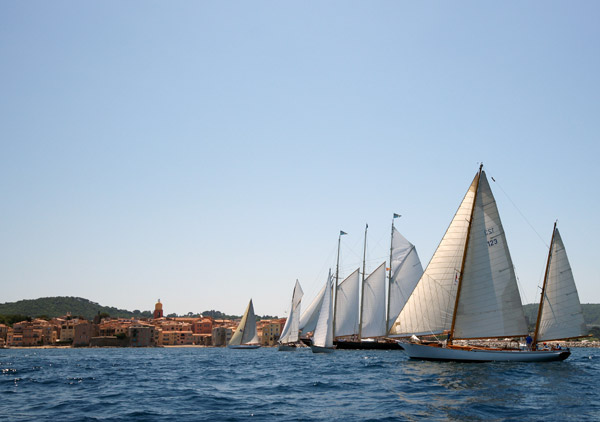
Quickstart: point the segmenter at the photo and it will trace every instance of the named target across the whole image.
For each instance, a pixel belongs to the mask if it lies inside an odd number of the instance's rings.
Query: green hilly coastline
[[[93,319],[95,315],[105,313],[113,317],[129,318],[136,317],[152,317],[152,311],[130,311],[101,305],[84,298],[74,297],[47,297],[0,304],[0,315],[20,315],[34,318],[42,316],[50,318],[63,316],[69,313],[73,316],[81,316],[87,319]]]

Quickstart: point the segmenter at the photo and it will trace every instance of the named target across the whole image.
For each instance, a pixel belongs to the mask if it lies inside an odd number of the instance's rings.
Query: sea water
[[[233,350],[217,348],[191,348],[107,349],[86,348],[82,349],[0,349],[0,420],[13,421],[279,421],[432,420],[516,421],[529,420],[600,420],[600,349],[575,349],[568,361],[548,363],[449,363],[409,360],[399,351],[336,351],[331,354],[314,354],[308,349],[279,353],[274,347],[251,350]]]

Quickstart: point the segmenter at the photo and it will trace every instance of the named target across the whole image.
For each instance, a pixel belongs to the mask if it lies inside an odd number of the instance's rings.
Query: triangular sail
[[[332,288],[332,279],[329,277],[324,290],[323,300],[322,300],[317,323],[313,336],[313,345],[320,347],[324,347],[329,348],[333,347],[333,323]]]
[[[551,257],[548,270],[545,295],[538,334],[538,341],[561,339],[585,336],[587,332],[579,299],[572,272],[563,242],[557,229],[555,229],[554,240],[552,246]]]
[[[393,227],[392,243],[391,264],[391,279],[389,291],[389,313],[388,317],[389,325],[388,330],[390,330],[396,319],[412,293],[423,273],[423,269],[415,247]]]
[[[454,338],[481,338],[523,336],[527,334],[527,327],[514,270],[507,243],[495,200],[484,172],[482,170],[472,221],[459,301],[456,316]]]
[[[301,335],[306,335],[306,334],[315,330],[319,316],[319,313],[324,296],[326,288],[331,278],[331,271],[330,271],[325,284],[321,289],[317,295],[313,300],[309,306],[302,314],[300,318],[299,324],[299,328],[301,331]]]
[[[360,280],[359,269],[357,269],[339,284],[337,289],[336,300],[335,330],[334,337],[345,336],[358,334],[359,316],[358,317],[359,307],[359,302]]]
[[[451,328],[453,309],[455,303],[456,289],[463,256],[478,176],[476,176],[466,194],[438,247],[427,267],[395,322],[390,334],[396,336],[409,336],[413,334],[439,334]]]
[[[252,300],[250,300],[249,304],[240,322],[229,343],[229,345],[239,345],[253,343],[259,343],[256,327],[256,318],[254,312]]]
[[[296,282],[293,293],[291,305],[289,314],[279,339],[279,343],[292,343],[298,341],[300,310],[301,300],[303,296],[303,292],[299,282],[297,280]]]
[[[384,262],[365,279],[363,289],[362,321],[361,334],[362,338],[385,336],[387,332],[386,327],[386,322],[385,289],[386,275],[385,271],[386,267]]]

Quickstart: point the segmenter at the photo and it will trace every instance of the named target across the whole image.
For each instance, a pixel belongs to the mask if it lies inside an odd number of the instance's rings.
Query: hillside
[[[585,322],[589,328],[596,326],[596,327],[600,326],[600,304],[582,304],[582,308]],[[536,323],[538,308],[539,304],[528,304],[524,305],[524,309],[525,315],[528,320],[528,324],[532,332]]]
[[[138,310],[132,312],[127,310],[118,309],[113,307],[103,306],[99,304],[83,298],[73,297],[47,297],[30,300],[23,300],[15,302],[0,304],[0,315],[23,315],[31,317],[45,316],[50,318],[63,316],[69,313],[74,316],[82,316],[87,319],[92,319],[99,313],[104,313],[108,314],[112,317],[121,317],[125,318],[138,317],[151,317],[153,312],[147,311],[141,312]]]

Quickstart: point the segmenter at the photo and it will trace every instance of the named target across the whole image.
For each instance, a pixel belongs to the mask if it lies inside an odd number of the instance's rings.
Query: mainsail
[[[238,326],[229,343],[229,345],[237,346],[244,344],[252,344],[259,343],[256,327],[256,318],[254,312],[252,298]]]
[[[429,334],[440,334],[451,327],[453,310],[461,265],[463,256],[478,177],[476,175],[437,249],[412,293],[395,322],[390,334],[396,336],[405,336]]]
[[[423,273],[423,269],[415,247],[393,227],[392,232],[391,259],[391,272],[388,297],[389,303],[389,313],[387,318],[389,326],[386,328],[389,331],[412,293]]]
[[[357,269],[339,284],[337,288],[335,314],[335,337],[342,336],[346,336],[358,334],[358,328],[359,320],[358,316],[360,283],[359,269]]]
[[[325,287],[323,297],[319,311],[319,315],[316,327],[314,331],[313,340],[313,345],[320,347],[331,348],[333,347],[333,319],[332,294],[332,279],[329,277]]]
[[[297,342],[298,340],[299,325],[301,300],[303,296],[303,291],[297,279],[296,282],[293,293],[289,315],[287,319],[279,339],[279,343],[290,343]]]
[[[302,314],[300,318],[299,324],[299,328],[301,331],[301,335],[306,335],[306,334],[315,330],[319,316],[319,313],[327,286],[331,278],[331,272],[330,270],[325,285],[321,289],[315,298],[308,307]]]
[[[521,336],[527,335],[527,326],[516,278],[505,235],[496,204],[484,171],[482,170],[473,214],[460,295],[456,316],[454,338],[491,338]]]
[[[557,228],[555,228],[549,259],[546,286],[543,298],[541,320],[540,318],[537,341],[554,340],[585,336],[587,332],[577,291],[565,248]]]
[[[386,327],[386,322],[385,289],[386,275],[385,271],[386,267],[384,262],[365,279],[363,287],[362,312],[361,319],[361,327],[360,332],[362,338],[385,336],[387,332]]]

